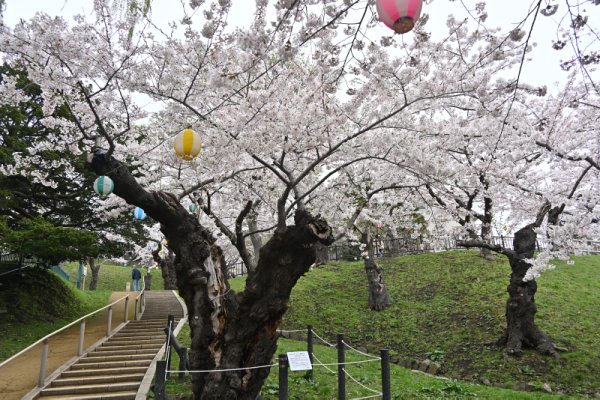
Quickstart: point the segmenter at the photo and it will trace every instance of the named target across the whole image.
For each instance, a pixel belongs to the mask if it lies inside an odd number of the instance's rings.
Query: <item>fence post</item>
[[[85,331],[85,327],[86,323],[84,318],[80,324],[80,329],[78,346],[77,355],[80,356],[83,354],[84,338]]]
[[[187,350],[189,350],[185,347],[183,347],[179,353],[178,351],[179,359],[180,357],[179,366],[179,370],[178,377],[180,381],[184,381],[185,377],[185,371],[187,368]]]
[[[107,336],[111,336],[110,335],[112,331],[112,306],[109,306],[108,311],[107,331]]]
[[[313,334],[312,325],[308,325],[307,328],[307,352],[308,352],[311,365],[313,364]],[[310,370],[309,371],[309,378],[311,382],[314,382],[314,368]]]
[[[167,371],[171,369],[171,357],[172,353],[171,348],[173,347],[170,341],[171,335],[173,330],[174,320],[174,315],[169,314],[168,317],[167,326],[168,332],[167,341],[168,345],[166,349],[166,365]],[[170,375],[170,373],[167,373],[166,377],[168,378]]]
[[[124,322],[128,322],[128,317],[129,299],[129,294],[125,299],[125,304],[124,309],[125,307],[124,316]]]
[[[155,375],[154,394],[155,400],[162,400],[166,399],[165,392],[165,383],[166,365],[166,361],[157,361]]]
[[[49,347],[49,339],[45,339],[43,342],[43,348],[42,352],[40,369],[39,373],[38,386],[40,388],[44,386],[45,378],[46,367],[48,355]]]
[[[390,368],[390,364],[389,351],[382,349],[381,352],[381,366],[382,388],[382,400],[391,400],[391,389]]]
[[[278,358],[279,364],[279,400],[288,400],[288,360],[286,354],[280,354]]]
[[[137,297],[135,301],[134,316],[134,320],[138,320],[138,304],[139,300]]]
[[[338,334],[337,337],[338,366],[338,400],[345,400],[346,395],[345,378],[345,353],[344,334]]]

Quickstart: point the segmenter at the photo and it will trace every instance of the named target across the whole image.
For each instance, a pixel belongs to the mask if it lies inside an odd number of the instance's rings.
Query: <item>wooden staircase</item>
[[[164,332],[169,314],[174,315],[176,323],[183,315],[183,309],[172,291],[146,291],[146,308],[140,320],[128,322],[126,326],[120,330],[99,346],[81,358],[57,378],[50,382],[36,397],[43,400],[56,399],[84,400],[99,399],[111,399],[120,400],[135,399],[143,378],[158,352],[165,343],[166,337]]]

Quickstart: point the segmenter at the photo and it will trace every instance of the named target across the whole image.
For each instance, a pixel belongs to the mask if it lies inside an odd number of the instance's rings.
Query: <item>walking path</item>
[[[146,308],[140,320],[130,321],[121,329],[78,359],[74,360],[60,371],[47,380],[44,388],[30,391],[23,399],[78,399],[82,400],[97,399],[135,399],[138,391],[145,395],[151,381],[154,363],[165,342],[166,336],[164,332],[169,314],[174,315],[177,321],[185,315],[182,306],[173,291],[146,291]],[[38,366],[31,368],[26,372],[20,369],[19,374],[35,375],[39,368],[39,358],[37,358]],[[74,346],[77,339],[71,335],[66,338],[66,345]],[[3,380],[0,375],[0,387]]]

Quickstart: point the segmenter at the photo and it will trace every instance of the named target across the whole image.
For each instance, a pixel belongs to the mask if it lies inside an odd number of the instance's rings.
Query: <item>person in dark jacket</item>
[[[140,289],[139,284],[141,277],[141,273],[138,268],[134,266],[132,270],[133,290],[135,291],[139,291]]]

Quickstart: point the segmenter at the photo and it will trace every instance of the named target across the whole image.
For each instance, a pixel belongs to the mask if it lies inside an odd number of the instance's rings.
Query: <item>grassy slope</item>
[[[394,400],[433,399],[453,399],[536,400],[554,400],[575,398],[567,395],[557,396],[539,392],[519,392],[511,390],[437,378],[408,370],[391,364],[392,395]],[[336,367],[315,367],[314,376],[314,383],[307,380],[304,372],[289,372],[289,399],[294,400],[316,400],[337,399],[337,380]],[[379,361],[361,364],[347,365],[347,371],[364,386],[379,391],[381,386],[380,369]],[[167,382],[167,393],[170,399],[190,398],[192,392],[188,375],[183,383],[178,383],[173,375]],[[260,400],[278,400],[278,367],[273,367],[261,393]],[[323,364],[337,363],[337,351],[326,346],[316,345],[313,352]],[[306,351],[306,344],[302,342],[280,339],[278,343],[278,353],[282,354],[291,351]],[[374,394],[348,379],[346,384],[347,398],[364,398]],[[179,335],[181,344],[189,346],[189,329],[186,325]],[[348,351],[346,358],[347,362],[366,360],[364,356]],[[175,369],[179,362],[178,356],[174,352],[171,366]],[[149,399],[154,396],[149,392]]]
[[[32,316],[25,321],[17,322],[9,315],[0,316],[0,361],[7,358],[41,338],[78,318],[104,306],[108,303],[108,299],[112,291],[124,291],[126,282],[131,282],[131,268],[105,264],[100,267],[98,287],[96,291],[88,291],[92,271],[88,271],[88,275],[86,279],[86,290],[82,291],[76,289],[78,263],[69,263],[64,267],[70,278],[70,282],[65,284],[63,280],[51,273],[52,279],[59,283],[62,291],[68,291],[74,298],[68,301],[69,305],[67,308],[73,310],[70,314],[63,314],[52,316],[41,314]],[[59,303],[65,303],[66,294],[62,300],[55,290],[51,295],[38,285],[29,285],[36,287],[35,291],[23,291],[23,295],[44,299],[55,297],[53,301]],[[164,286],[160,271],[152,270],[152,290],[162,290]]]
[[[48,334],[58,329],[76,319],[107,304],[110,293],[109,291],[95,292],[81,292],[51,272],[44,270],[30,270],[35,274],[35,278],[27,277],[24,287],[26,289],[19,289],[19,296],[10,296],[19,299],[20,307],[24,307],[27,312],[22,312],[11,310],[11,313],[0,315],[0,361],[4,360]],[[33,279],[38,279],[46,284],[37,284]],[[8,283],[12,283],[14,288],[15,280]],[[17,312],[20,315],[12,315]]]
[[[565,266],[546,273],[538,281],[538,325],[559,345],[571,349],[560,363],[529,351],[520,359],[504,358],[500,349],[490,344],[500,336],[505,325],[504,310],[510,267],[501,257],[495,262],[484,261],[473,252],[449,252],[383,260],[385,279],[393,304],[389,309],[379,313],[368,310],[366,305],[367,287],[362,263],[340,263],[316,268],[305,277],[293,291],[290,310],[284,320],[283,329],[300,329],[311,323],[320,335],[333,340],[336,333],[345,333],[350,343],[364,346],[374,353],[380,348],[389,348],[401,358],[423,360],[432,352],[442,361],[446,376],[470,380],[485,378],[495,383],[511,384],[516,383],[550,384],[553,389],[571,393],[594,393],[600,391],[600,319],[597,308],[600,291],[600,257],[579,257],[574,267]]]
[[[99,276],[97,290],[125,291],[127,281],[128,282],[132,283],[131,276],[131,267],[113,265],[102,262],[99,272]],[[154,269],[151,273],[152,277],[152,281],[151,288],[155,290],[163,290],[164,288],[162,276],[159,270]],[[64,268],[69,275],[71,281],[76,283],[78,268],[78,263],[67,263]],[[89,289],[89,285],[91,281],[91,270],[88,266],[88,274],[85,280],[85,290]],[[146,273],[144,268],[140,268],[143,277]]]
[[[333,342],[336,333],[345,333],[347,340],[356,347],[364,346],[373,354],[386,347],[403,360],[422,360],[429,356],[442,361],[445,376],[474,381],[485,378],[496,384],[511,387],[519,383],[530,383],[538,387],[548,382],[555,393],[590,394],[600,391],[600,318],[596,312],[600,293],[600,257],[577,257],[575,266],[560,265],[558,269],[546,272],[538,281],[538,324],[559,345],[570,349],[559,362],[528,350],[521,359],[503,357],[502,350],[492,344],[501,334],[505,325],[504,312],[510,267],[502,257],[492,262],[481,259],[475,252],[450,252],[381,260],[385,270],[385,279],[393,304],[387,311],[377,313],[368,310],[366,302],[367,288],[362,262],[337,263],[313,269],[297,284],[281,329],[304,329],[308,323],[322,336]],[[518,392],[454,381],[445,381],[412,373],[405,369],[392,366],[393,392],[396,399],[443,398],[527,399],[570,398],[540,393]],[[336,395],[335,376],[318,370],[317,384],[308,383],[297,373],[291,374],[290,399],[333,399]],[[355,376],[373,388],[377,388],[379,376],[378,368],[369,364],[355,370]],[[277,368],[273,368],[260,399],[276,399]],[[304,343],[281,340],[278,353],[303,349]],[[168,389],[172,395],[190,393],[189,385],[179,385],[171,381]],[[324,362],[335,361],[335,355],[326,346],[315,351]],[[368,396],[368,392],[357,390],[355,384],[349,384],[349,397]],[[238,291],[244,287],[244,277],[232,280],[232,287]],[[183,343],[189,343],[187,330],[179,334]]]

